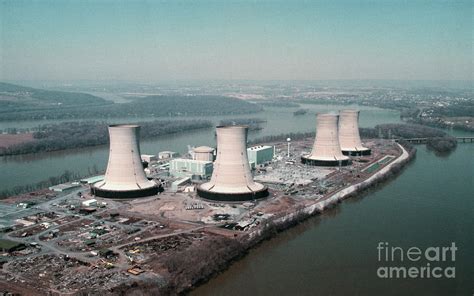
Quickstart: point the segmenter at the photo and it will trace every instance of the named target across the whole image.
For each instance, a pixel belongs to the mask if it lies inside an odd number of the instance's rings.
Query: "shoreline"
[[[244,250],[238,253],[238,255],[226,261],[226,265],[206,277],[195,280],[195,284],[180,291],[174,291],[180,294],[184,294],[188,293],[211,280],[218,275],[228,269],[231,265],[245,256],[252,249],[258,246],[261,242],[275,237],[278,233],[289,229],[310,218],[336,206],[344,200],[350,198],[355,197],[376,186],[398,176],[403,169],[416,157],[416,149],[412,147],[409,152],[405,147],[397,143],[398,147],[402,150],[402,154],[379,171],[366,179],[335,192],[322,200],[313,203],[302,208],[296,208],[293,212],[281,217],[274,219],[269,218],[264,228],[258,228],[247,234],[242,238],[244,246]]]

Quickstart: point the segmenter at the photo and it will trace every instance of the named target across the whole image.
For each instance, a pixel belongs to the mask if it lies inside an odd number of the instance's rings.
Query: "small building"
[[[133,275],[139,275],[144,272],[139,266],[134,266],[134,267],[127,270],[127,272]]]
[[[205,179],[212,175],[213,165],[212,161],[198,160],[187,159],[177,158],[179,159],[174,159],[170,161],[170,169],[169,171],[172,176],[177,177],[190,177],[194,175],[198,175]]]
[[[93,184],[97,182],[103,181],[105,177],[105,175],[97,175],[99,176],[95,176],[87,178],[81,179],[80,182],[82,184]]]
[[[53,186],[49,187],[49,190],[56,192],[63,192],[72,190],[81,186],[80,185],[78,182],[73,182],[71,183],[66,183]]]
[[[86,200],[82,202],[82,205],[86,207],[96,206],[97,204],[97,200],[95,199],[88,199],[90,200]]]
[[[191,182],[191,178],[187,177],[174,181],[171,185],[171,191],[174,192],[183,191]]]
[[[157,161],[157,157],[156,155],[142,154],[141,156],[141,160],[145,162],[150,163],[153,161]]]
[[[36,204],[35,202],[28,201],[26,202],[21,202],[17,204],[17,207],[20,208],[24,209],[29,208]]]
[[[273,150],[274,150],[273,146],[263,146],[259,145],[261,146],[255,146],[247,148],[248,159],[250,163],[254,162],[256,166],[264,164],[268,162],[272,161],[274,152]]]
[[[162,151],[158,153],[158,159],[168,159],[176,157],[178,153],[177,152],[169,151]]]

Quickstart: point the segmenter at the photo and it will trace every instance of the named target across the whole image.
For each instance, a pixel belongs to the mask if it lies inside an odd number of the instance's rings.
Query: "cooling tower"
[[[95,184],[91,188],[91,193],[99,197],[116,198],[131,198],[155,195],[158,191],[158,187],[156,183],[148,180],[144,172],[140,156],[140,148],[138,139],[139,135],[140,127],[136,125],[109,125],[110,146],[109,157],[106,173],[104,180]]]
[[[311,154],[306,156],[302,156],[302,163],[311,165],[322,166],[330,166],[349,165],[349,157],[343,155],[340,146],[338,136],[338,124],[339,116],[332,114],[317,114],[317,122],[315,142],[314,143]]]
[[[197,192],[200,197],[207,199],[225,201],[240,201],[261,198],[268,196],[268,191],[267,187],[261,184],[254,182],[249,165],[246,146],[248,127],[244,126],[218,126],[216,130],[217,138],[217,156],[214,165],[214,169],[210,181],[201,185],[197,188]]]
[[[359,110],[340,110],[339,127],[339,140],[343,154],[356,156],[367,155],[371,155],[371,150],[362,146],[361,139],[360,139],[358,122],[359,118]]]
[[[214,154],[213,156],[214,149],[210,147],[205,146],[201,146],[193,149],[193,154],[194,152],[193,159],[195,160],[214,161]]]

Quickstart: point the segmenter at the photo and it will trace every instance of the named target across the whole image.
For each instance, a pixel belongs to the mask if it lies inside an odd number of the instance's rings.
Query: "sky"
[[[68,1],[44,1],[0,0],[0,80],[116,80],[139,81],[184,80],[300,80],[355,79],[432,80],[473,80],[473,1],[436,0],[420,1],[416,0],[400,1],[379,0],[367,1],[348,0],[306,1]]]

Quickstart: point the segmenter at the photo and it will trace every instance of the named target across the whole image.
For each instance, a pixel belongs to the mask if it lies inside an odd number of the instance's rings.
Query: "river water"
[[[448,156],[439,157],[422,146],[418,146],[417,157],[398,177],[360,197],[347,200],[334,209],[328,211],[284,232],[252,249],[247,256],[235,263],[226,271],[191,293],[193,295],[473,295],[474,261],[474,184],[474,144],[460,143],[456,151]],[[104,169],[107,161],[107,146],[94,148],[42,154],[0,158],[0,188],[10,188],[15,185],[33,183],[61,173],[66,169],[83,173],[95,164],[100,169]],[[381,279],[377,277],[377,269],[388,264],[378,261],[377,246],[380,242],[388,242],[390,246],[397,246],[406,249],[413,246],[421,248],[450,246],[453,241],[458,248],[455,262],[444,263],[456,267],[455,279]],[[252,115],[217,117],[209,118],[216,123],[222,118],[257,117],[267,120],[263,130],[250,133],[249,138],[289,132],[313,131],[315,123],[314,113],[340,109],[344,106],[311,105],[307,115],[294,117],[292,113],[295,109],[267,108],[265,112]],[[163,137],[142,143],[142,153],[156,153],[161,150],[172,150],[186,153],[186,145],[214,145],[213,128]],[[395,111],[361,107],[361,127],[367,127],[386,122],[399,122],[399,115]],[[426,266],[426,262],[403,262],[391,263],[395,266]],[[21,122],[21,127],[33,126],[37,124]],[[454,136],[468,133],[454,132]],[[114,122],[126,122],[122,119]],[[2,128],[13,123],[6,123]]]

